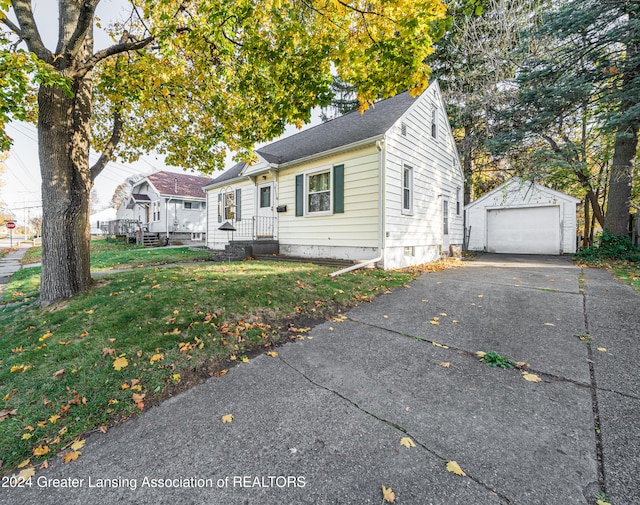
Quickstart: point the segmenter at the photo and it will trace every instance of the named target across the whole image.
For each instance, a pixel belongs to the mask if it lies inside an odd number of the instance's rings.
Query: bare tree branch
[[[23,33],[21,29],[5,16],[5,17],[1,19],[1,22],[7,26],[11,31],[17,35],[22,39],[23,37]]]
[[[35,22],[31,6],[30,0],[12,0],[12,5],[20,27],[19,34],[27,45],[28,49],[36,55],[40,59],[48,63],[52,63],[54,59],[52,53],[44,45]],[[9,25],[4,21],[5,25]]]
[[[83,67],[86,71],[93,69],[98,62],[111,56],[122,53],[141,49],[147,46],[155,40],[155,36],[151,36],[138,41],[127,41],[119,43],[97,52],[90,58],[85,63]]]
[[[114,112],[113,119],[113,127],[111,136],[101,155],[94,165],[90,169],[91,180],[95,181],[96,177],[100,174],[105,167],[111,160],[116,147],[120,140],[123,128],[123,122],[122,117],[119,112]]]

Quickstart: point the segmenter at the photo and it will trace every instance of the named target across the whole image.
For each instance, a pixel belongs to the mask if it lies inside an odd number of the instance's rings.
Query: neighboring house
[[[143,232],[155,235],[160,238],[167,237],[172,240],[193,240],[200,241],[206,239],[206,199],[203,187],[211,183],[212,179],[190,175],[161,171],[150,175],[135,184],[132,188],[131,196],[123,201],[117,212],[117,219],[122,222],[129,222],[138,223]]]
[[[281,255],[315,258],[329,258],[375,262],[380,268],[391,269],[428,262],[460,250],[463,238],[462,194],[463,177],[458,156],[438,84],[434,82],[419,97],[414,98],[407,92],[377,103],[363,114],[352,112],[256,150],[258,162],[252,165],[239,163],[206,186],[208,206],[208,247],[223,248],[231,240],[249,240],[258,249],[262,243],[273,243]],[[218,228],[227,220],[236,228],[235,232],[222,231]]]
[[[109,222],[117,218],[117,214],[115,210],[111,207],[90,215],[90,231],[92,235],[103,235],[108,233],[108,226]]]
[[[529,254],[555,254],[576,253],[576,206],[581,200],[523,179],[514,177],[497,188],[465,206],[466,219],[467,249],[473,251],[484,251],[498,253]]]

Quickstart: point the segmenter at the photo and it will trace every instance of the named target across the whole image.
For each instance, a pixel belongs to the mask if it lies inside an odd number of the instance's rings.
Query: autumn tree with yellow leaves
[[[47,305],[87,289],[91,284],[89,250],[89,196],[95,179],[111,159],[132,160],[151,149],[165,155],[168,163],[210,172],[222,166],[227,148],[248,158],[254,143],[278,136],[287,124],[301,125],[310,119],[310,108],[330,103],[331,69],[343,80],[355,85],[362,112],[376,100],[410,88],[416,95],[428,85],[429,69],[423,61],[432,51],[432,45],[444,32],[445,7],[442,0],[377,0],[362,1],[333,0],[130,0],[128,20],[111,25],[112,46],[94,49],[95,10],[101,0],[59,0],[59,36],[55,47],[47,47],[42,39],[29,0],[0,0],[0,63],[5,75],[0,92],[0,128],[15,117],[37,122],[41,173],[43,182],[43,239],[41,304]],[[89,165],[90,147],[102,153],[96,164]],[[7,144],[7,136],[0,132],[0,142]]]

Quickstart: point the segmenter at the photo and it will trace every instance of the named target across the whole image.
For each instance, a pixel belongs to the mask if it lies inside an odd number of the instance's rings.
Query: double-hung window
[[[319,172],[311,173],[306,175],[305,187],[306,193],[306,213],[318,215],[324,213],[330,214],[332,211],[332,193],[331,170],[327,169]]]
[[[413,167],[403,164],[402,187],[402,214],[413,214],[413,195],[414,191],[413,186]]]
[[[330,167],[325,167],[299,174],[295,176],[295,216],[313,217],[345,213],[345,166],[341,164]]]

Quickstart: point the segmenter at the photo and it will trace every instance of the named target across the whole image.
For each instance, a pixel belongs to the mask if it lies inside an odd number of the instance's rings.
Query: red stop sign
[[[15,229],[16,227],[16,223],[14,222],[7,222],[6,225],[7,229]]]

